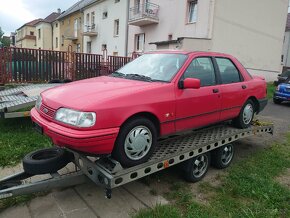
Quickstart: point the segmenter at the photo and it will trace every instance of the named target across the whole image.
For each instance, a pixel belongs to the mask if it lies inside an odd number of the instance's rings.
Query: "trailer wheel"
[[[26,155],[23,159],[23,167],[25,172],[32,175],[44,174],[57,172],[60,169],[64,167],[70,162],[71,162],[72,158],[71,154],[67,152],[63,149],[56,147],[52,147],[54,148],[50,148],[38,150],[30,153]]]
[[[233,144],[229,144],[225,145],[212,151],[211,154],[212,161],[211,162],[212,166],[213,166],[218,169],[223,169],[229,166],[231,163],[233,159],[234,155],[234,148]]]
[[[199,155],[185,162],[183,166],[185,179],[190,182],[197,182],[201,180],[206,174],[208,170],[210,163],[210,155],[209,153],[205,153],[200,155]]]

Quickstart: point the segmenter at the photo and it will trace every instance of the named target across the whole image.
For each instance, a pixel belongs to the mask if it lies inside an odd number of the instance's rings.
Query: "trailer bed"
[[[151,158],[148,162],[129,168],[124,168],[116,161],[109,157],[97,158],[89,157],[79,152],[68,150],[74,155],[73,162],[77,168],[73,171],[66,175],[60,175],[56,173],[51,174],[51,178],[35,182],[27,182],[26,179],[32,176],[22,172],[0,180],[0,199],[14,196],[58,188],[62,188],[84,183],[88,179],[92,180],[96,185],[101,186],[106,189],[106,196],[110,198],[112,189],[138,179],[162,170],[190,159],[202,154],[213,151],[213,150],[243,138],[259,134],[268,133],[273,134],[274,126],[270,124],[253,125],[249,128],[245,129],[238,129],[226,124],[223,124],[215,126],[193,131],[171,138],[163,139],[159,141],[156,149]]]

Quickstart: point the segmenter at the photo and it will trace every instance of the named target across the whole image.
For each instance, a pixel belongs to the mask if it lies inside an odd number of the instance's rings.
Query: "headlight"
[[[63,108],[58,109],[55,116],[55,120],[71,125],[79,127],[90,127],[94,125],[95,125],[96,119],[96,114],[93,112],[84,112],[76,111],[71,109]]]
[[[40,109],[42,102],[42,98],[40,95],[36,101],[36,102],[35,106],[37,110],[41,110]]]

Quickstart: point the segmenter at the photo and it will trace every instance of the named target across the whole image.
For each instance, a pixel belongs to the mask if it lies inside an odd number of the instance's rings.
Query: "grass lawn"
[[[163,206],[159,205],[150,210],[141,210],[136,216],[137,218],[178,217],[259,217],[263,218],[270,217],[290,217],[290,189],[278,183],[275,178],[284,174],[285,170],[290,168],[290,134],[288,134],[286,143],[282,144],[276,144],[269,148],[254,154],[246,159],[240,161],[228,169],[228,173],[221,178],[221,185],[217,188],[212,186],[210,183],[202,182],[196,184],[204,194],[210,196],[208,204],[198,202],[193,198],[188,184],[184,182],[180,182],[173,184],[169,184],[171,188],[167,196],[171,204]]]
[[[274,86],[273,82],[268,82],[267,85],[267,97],[268,99],[272,99],[273,97],[274,92],[276,88],[276,86]]]
[[[0,120],[0,167],[11,166],[15,165],[20,162],[23,157],[28,153],[32,151],[36,150],[40,148],[49,147],[52,145],[50,141],[47,137],[41,135],[33,130],[32,124],[30,118],[15,118],[13,119]]]

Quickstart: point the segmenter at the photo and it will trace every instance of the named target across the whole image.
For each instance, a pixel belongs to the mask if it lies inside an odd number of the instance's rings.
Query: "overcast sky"
[[[24,24],[34,19],[39,18],[44,18],[54,11],[55,13],[59,7],[62,11],[66,10],[76,2],[79,0],[1,0],[0,7],[0,26],[5,34],[9,36],[11,31],[13,32]]]

